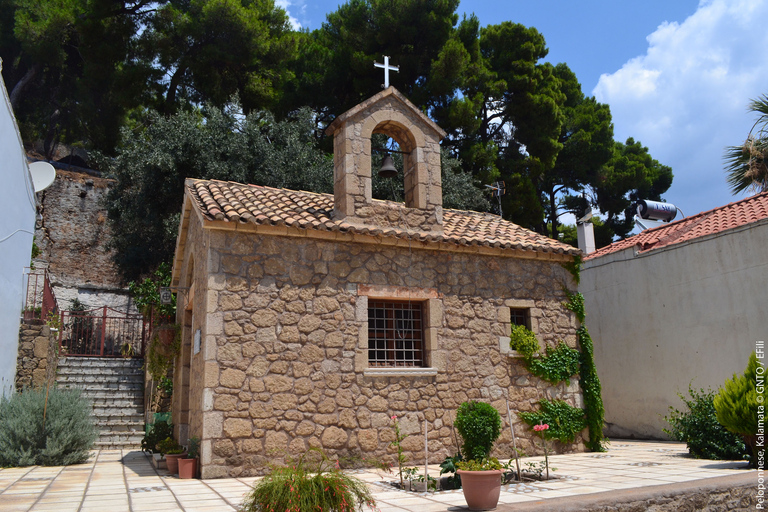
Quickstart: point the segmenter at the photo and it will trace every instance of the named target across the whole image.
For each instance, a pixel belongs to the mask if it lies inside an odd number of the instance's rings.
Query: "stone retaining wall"
[[[729,476],[703,479],[655,486],[626,489],[590,494],[577,495],[533,502],[517,503],[509,505],[499,504],[498,512],[547,512],[554,510],[561,512],[695,512],[724,512],[756,510],[758,504],[765,505],[758,501],[758,471],[745,471]]]
[[[755,486],[726,489],[717,489],[706,492],[699,492],[668,497],[662,496],[648,500],[616,504],[615,506],[602,506],[595,508],[585,508],[584,511],[595,512],[642,512],[650,510],[656,512],[717,512],[754,510],[757,503],[756,498]]]
[[[58,340],[57,333],[44,324],[21,324],[20,328],[19,345],[17,361],[16,389],[20,391],[24,388],[37,388],[44,387],[47,383],[55,381],[56,369],[58,359],[57,356]]]

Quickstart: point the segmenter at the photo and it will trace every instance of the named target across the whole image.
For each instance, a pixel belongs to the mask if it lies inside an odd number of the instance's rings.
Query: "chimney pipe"
[[[583,252],[588,255],[596,250],[593,225],[590,221],[585,222],[577,222],[577,230],[578,248]]]

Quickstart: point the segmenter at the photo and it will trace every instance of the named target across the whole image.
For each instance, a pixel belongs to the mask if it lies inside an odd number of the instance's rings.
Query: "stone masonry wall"
[[[530,375],[519,360],[507,357],[499,343],[509,334],[509,307],[519,301],[529,301],[541,345],[564,341],[576,347],[576,321],[564,305],[563,284],[572,285],[570,276],[557,262],[421,250],[354,243],[214,231],[206,238],[194,224],[188,236],[187,251],[195,247],[196,268],[208,272],[207,282],[196,279],[195,316],[205,317],[203,351],[191,357],[190,404],[202,403],[201,425],[191,424],[191,434],[202,437],[203,478],[262,474],[270,463],[301,455],[310,446],[322,447],[329,455],[373,457],[394,462],[392,416],[397,415],[406,438],[402,444],[411,464],[423,463],[423,421],[427,419],[432,464],[456,452],[453,424],[456,409],[464,400],[487,400],[506,416],[506,399],[514,412],[535,410],[540,398],[561,398],[574,405],[582,405],[577,379],[554,387]],[[360,287],[388,286],[435,294],[424,317],[437,334],[427,356],[427,364],[438,369],[434,376],[365,376],[359,365],[367,366],[367,297],[359,294]],[[519,420],[515,420],[518,446],[531,454],[533,434]],[[511,434],[505,425],[494,455],[511,457]],[[584,450],[583,439],[559,450]],[[199,396],[193,390],[195,381],[203,391]]]
[[[53,184],[41,194],[42,213],[43,219],[41,228],[36,230],[36,243],[41,252],[38,259],[40,268],[47,266],[60,307],[67,309],[73,299],[77,298],[89,307],[99,307],[105,305],[125,311],[131,307],[129,297],[112,260],[112,253],[104,247],[110,238],[105,199],[112,181],[82,173],[57,169],[57,177]]]
[[[25,388],[38,388],[46,386],[46,382],[55,380],[55,376],[57,363],[56,350],[58,342],[58,336],[46,325],[22,324],[20,327],[18,355],[17,360],[16,390],[20,391]]]

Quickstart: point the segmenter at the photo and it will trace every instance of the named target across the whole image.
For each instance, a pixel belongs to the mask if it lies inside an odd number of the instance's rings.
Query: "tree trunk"
[[[40,69],[40,65],[38,64],[31,66],[22,78],[16,83],[11,92],[9,98],[12,106],[15,111],[18,107],[20,99],[23,95],[24,90],[29,84]]]
[[[173,111],[178,87],[179,87],[185,68],[177,68],[171,78],[166,96],[164,108],[166,114],[171,114]]]
[[[558,220],[556,204],[556,193],[553,189],[549,194],[550,206],[550,214],[551,232],[550,237],[554,239],[558,239],[557,232]]]

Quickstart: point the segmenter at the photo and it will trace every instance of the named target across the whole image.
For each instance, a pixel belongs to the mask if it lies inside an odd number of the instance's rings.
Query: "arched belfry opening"
[[[446,133],[441,129],[393,87],[389,87],[336,118],[327,129],[326,133],[334,136],[334,216],[351,224],[383,226],[402,223],[392,221],[392,208],[404,210],[397,218],[403,220],[404,228],[417,228],[428,231],[442,231],[442,198],[440,152],[439,142]],[[398,143],[401,152],[403,164],[402,175],[398,177],[404,180],[405,202],[403,206],[372,199],[371,178],[372,134],[384,134]]]

